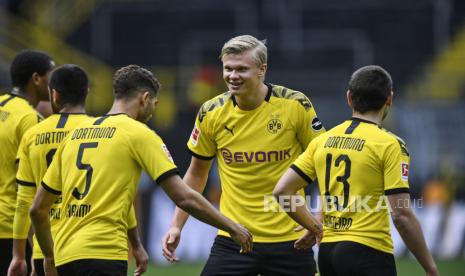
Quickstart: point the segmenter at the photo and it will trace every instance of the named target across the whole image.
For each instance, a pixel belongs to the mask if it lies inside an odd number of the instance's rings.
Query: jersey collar
[[[268,83],[266,83],[264,84],[268,87],[268,91],[266,96],[264,100],[267,102],[269,102],[270,99],[272,94],[272,85]],[[237,106],[237,102],[234,95],[232,95],[231,97],[232,103],[233,101],[233,106]]]
[[[367,120],[355,117],[352,117],[350,120],[362,122],[371,124],[378,125],[377,123]]]

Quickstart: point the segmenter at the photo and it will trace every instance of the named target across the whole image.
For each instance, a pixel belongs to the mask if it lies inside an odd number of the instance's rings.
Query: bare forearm
[[[322,226],[319,219],[315,217],[314,217],[306,207],[305,205],[298,204],[294,204],[294,206],[282,206],[286,212],[292,219],[305,228],[311,232],[316,234],[320,234],[322,231]],[[292,195],[295,197],[302,197],[299,195]],[[285,207],[290,207],[288,208],[284,208]],[[295,201],[290,201],[293,202]]]
[[[436,269],[436,265],[428,249],[422,232],[421,227],[417,219],[413,213],[409,215],[400,217],[395,219],[394,221],[396,228],[401,236],[407,247],[414,255],[426,271],[431,271],[432,269]]]
[[[128,238],[129,241],[132,247],[135,248],[142,246],[141,239],[140,241],[140,237],[137,226],[136,228],[135,226],[134,228],[130,229],[127,230]]]
[[[44,211],[34,210],[36,211],[31,211],[31,219],[34,231],[40,247],[45,257],[50,258],[54,256],[53,251],[53,242],[50,230],[50,223],[48,215],[48,212]]]
[[[28,242],[27,239],[13,239],[13,252],[12,252],[14,257],[22,259],[25,259],[26,243]]]
[[[207,178],[205,177],[197,176],[193,175],[188,172],[188,173],[184,176],[183,181],[185,183],[191,188],[201,194],[205,188],[207,180]],[[186,222],[189,217],[189,214],[180,208],[176,206],[172,222],[172,227],[176,227],[180,229],[182,229]]]
[[[231,232],[234,225],[232,221],[225,217],[208,202],[203,196],[198,193],[190,193],[187,199],[186,199],[177,206],[179,207],[193,216],[197,219],[203,222],[213,226],[217,228],[227,232]]]

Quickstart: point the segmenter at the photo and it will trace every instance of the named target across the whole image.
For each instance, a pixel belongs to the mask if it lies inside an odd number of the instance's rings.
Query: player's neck
[[[80,105],[78,106],[65,106],[58,112],[61,113],[81,113],[86,114],[85,107]]]
[[[235,95],[236,102],[239,108],[243,110],[252,110],[258,107],[265,99],[268,92],[268,87],[263,83],[261,83],[258,89],[258,94],[257,91],[250,91],[249,93],[245,93],[241,95]]]
[[[363,114],[356,111],[353,111],[352,116],[353,118],[357,118],[372,122],[378,125],[379,125],[382,123],[383,119],[383,112],[369,112],[363,113]]]
[[[118,114],[123,113],[127,114],[131,118],[135,119],[137,118],[138,110],[134,105],[134,103],[130,101],[119,100],[115,100],[111,108],[107,113],[108,114]]]
[[[22,89],[18,87],[13,87],[11,94],[19,96],[27,100],[29,104],[35,107],[37,106],[39,101],[37,95],[34,93],[28,93]]]

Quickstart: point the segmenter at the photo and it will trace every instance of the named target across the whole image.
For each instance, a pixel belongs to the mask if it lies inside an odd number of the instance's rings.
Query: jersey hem
[[[179,175],[179,172],[177,168],[175,168],[170,170],[169,170],[160,175],[155,181],[158,185],[165,180],[171,176],[175,175]]]
[[[63,193],[60,191],[58,191],[50,187],[44,182],[42,180],[42,184],[41,182],[43,188],[50,193],[51,193],[55,195],[60,195]]]
[[[31,187],[36,187],[36,184],[32,182],[25,181],[18,179],[16,179],[16,182],[20,185]]]
[[[121,260],[126,261],[128,260],[128,256],[127,255],[123,256],[111,255],[113,256],[103,255],[92,255],[82,254],[84,255],[79,255],[71,257],[61,260],[55,260],[56,264],[55,266],[57,267],[73,261],[87,259],[91,259],[110,260]]]
[[[393,254],[393,249],[389,249],[387,248],[378,246],[372,243],[364,241],[358,239],[350,238],[337,238],[335,239],[327,238],[327,240],[320,242],[322,243],[341,242],[345,241],[349,241],[359,243],[365,245],[374,249],[380,251],[390,254]]]
[[[403,193],[410,193],[410,192],[409,188],[395,188],[393,189],[389,189],[384,191],[385,195],[391,195]]]
[[[291,164],[290,168],[292,169],[300,176],[309,183],[311,183],[314,181],[299,168],[294,164]]]
[[[296,234],[284,236],[279,236],[279,238],[268,238],[258,237],[255,235],[253,235],[253,239],[254,243],[274,243],[285,242],[294,241],[300,238],[304,234],[298,233]],[[219,236],[231,238],[231,236],[230,235],[226,233],[222,233],[222,231],[220,230],[217,235]]]
[[[189,153],[197,158],[204,160],[210,160],[214,158],[216,156],[209,157],[200,155],[194,152],[190,149],[188,147],[188,151]]]

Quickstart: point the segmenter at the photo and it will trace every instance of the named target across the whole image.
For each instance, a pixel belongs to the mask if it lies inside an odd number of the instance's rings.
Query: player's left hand
[[[299,226],[293,230],[296,232],[299,232],[305,229],[305,232],[303,236],[297,240],[296,240],[294,244],[294,248],[300,250],[304,249],[305,250],[312,248],[313,244],[314,246],[316,242],[316,238],[314,234],[307,230],[303,227],[301,226]]]
[[[146,272],[148,264],[149,258],[149,257],[146,251],[142,245],[135,248],[133,248],[133,253],[136,263],[137,268],[134,272],[134,276],[137,276],[141,275]]]

